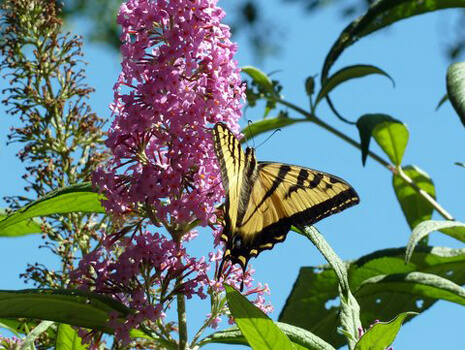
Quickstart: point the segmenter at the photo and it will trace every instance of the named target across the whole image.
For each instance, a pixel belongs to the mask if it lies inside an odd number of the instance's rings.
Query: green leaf
[[[2,319],[0,319],[0,328],[4,329],[12,333],[16,336],[18,337],[20,332],[17,328],[20,324],[21,323],[16,320]]]
[[[250,124],[240,132],[245,136],[241,139],[241,143],[243,143],[247,140],[249,140],[258,135],[271,130],[274,130],[297,123],[304,122],[309,122],[305,119],[296,119],[285,117],[276,117],[269,119],[261,120]]]
[[[434,208],[427,200],[414,189],[399,175],[393,175],[393,187],[406,219],[411,229],[415,228],[420,222],[431,219]],[[402,168],[402,171],[421,189],[427,193],[432,197],[435,198],[435,189],[433,181],[426,172],[415,166],[407,166]]]
[[[453,164],[463,167],[465,167],[465,163],[460,162],[456,162]]]
[[[280,329],[280,330],[286,334],[296,350],[335,350],[332,346],[320,338],[309,332],[301,328],[284,323],[276,322],[276,324]],[[200,341],[199,344],[200,347],[206,344],[212,343],[248,345],[247,341],[242,334],[238,327],[231,327],[231,328],[213,333]]]
[[[397,166],[400,166],[406,147],[408,142],[409,134],[408,130],[405,124],[400,123],[396,122],[385,121],[375,126],[372,132],[374,138],[393,163]]]
[[[255,306],[231,286],[224,284],[229,308],[234,319],[239,328],[251,347],[255,350],[267,349],[286,350],[294,350],[293,346],[289,339],[264,312]]]
[[[365,114],[358,119],[356,125],[359,131],[361,143],[362,160],[362,164],[365,165],[366,161],[369,151],[370,140],[373,135],[373,131],[375,127],[384,122],[403,123],[388,115],[382,114]]]
[[[409,261],[416,245],[417,245],[419,241],[428,235],[432,232],[436,231],[440,231],[465,243],[465,224],[460,222],[454,221],[442,221],[428,220],[420,223],[415,227],[411,235],[406,249],[405,260],[406,264]]]
[[[447,279],[437,275],[420,272],[411,272],[403,274],[379,275],[371,278],[364,281],[355,293],[359,299],[363,299],[375,295],[379,295],[391,292],[414,295],[420,297],[432,298],[445,300],[456,303],[461,305],[465,305],[465,289],[453,282]]]
[[[25,338],[22,343],[19,350],[32,350],[36,349],[34,344],[36,339],[43,333],[52,325],[54,324],[54,322],[48,321],[43,321],[37,325]]]
[[[352,66],[345,67],[335,73],[325,81],[317,97],[315,102],[315,106],[324,98],[335,88],[339,85],[349,80],[375,74],[381,75],[385,76],[390,79],[394,86],[395,86],[394,80],[384,71],[377,67],[370,65],[354,65]]]
[[[76,330],[72,327],[66,324],[60,324],[58,328],[55,350],[84,350],[88,348],[88,345],[82,345],[82,340],[79,336]]]
[[[336,254],[318,230],[315,227],[309,226],[307,227],[299,228],[311,242],[316,246],[319,251],[326,259],[334,271],[338,279],[340,300],[341,300],[340,313],[340,318],[342,330],[349,342],[349,348],[353,348],[358,337],[359,329],[361,327],[360,318],[360,307],[357,301],[352,294],[350,289],[348,280],[347,269],[345,265],[342,261]]]
[[[449,100],[449,98],[447,94],[445,94],[438,103],[437,108],[436,106],[436,111],[439,110],[439,109],[445,102]]]
[[[392,344],[396,337],[400,329],[405,318],[411,315],[415,315],[418,313],[412,312],[406,312],[400,314],[394,319],[389,322],[379,322],[372,326],[369,330],[364,333],[362,337],[356,345],[355,350],[385,350]]]
[[[29,220],[20,222],[14,225],[7,227],[6,229],[0,230],[0,237],[18,237],[36,233],[42,233],[41,226],[41,222],[36,219],[31,219]],[[6,214],[4,210],[0,210],[0,222],[9,216]]]
[[[100,202],[105,197],[93,191],[91,183],[82,183],[55,190],[15,212],[0,222],[0,232],[8,232],[6,229],[21,222],[34,217],[43,216],[48,216],[54,214],[62,214],[75,212],[88,213],[106,213]]]
[[[459,62],[450,65],[447,72],[447,89],[448,95],[452,105],[459,117],[463,125],[465,126],[465,62]]]
[[[246,66],[241,68],[241,71],[245,73],[258,85],[266,92],[270,94],[274,94],[272,81],[271,80],[266,74],[257,68],[255,67],[250,66]]]
[[[333,270],[326,266],[301,268],[297,279],[283,309],[280,314],[279,321],[288,323],[308,330],[337,348],[345,344],[347,340],[336,331],[340,324],[339,317],[341,312],[338,294],[338,280]],[[405,248],[386,249],[372,253],[352,262],[347,262],[350,288],[354,291],[367,279],[381,275],[407,273],[417,271],[441,276],[459,285],[465,284],[465,249],[456,249],[418,246],[408,264],[404,263]],[[384,320],[391,320],[400,313],[410,311],[423,312],[433,305],[438,299],[421,295],[398,292],[387,290],[378,294],[362,297],[354,292],[361,309],[360,316],[363,326],[367,327],[379,319]]]
[[[323,67],[321,77],[322,82],[326,81],[331,67],[344,50],[362,38],[387,26],[394,23],[407,18],[441,9],[465,7],[465,0],[429,0],[425,1],[411,0],[380,0],[373,3],[365,14],[359,17],[346,27],[341,33],[339,37],[333,45],[326,58]]]
[[[0,318],[29,318],[53,321],[91,329],[100,330],[111,334],[114,330],[107,325],[109,311],[117,311],[122,317],[131,313],[131,310],[114,299],[92,293],[75,290],[50,290],[28,289],[30,290],[10,291],[0,291]]]

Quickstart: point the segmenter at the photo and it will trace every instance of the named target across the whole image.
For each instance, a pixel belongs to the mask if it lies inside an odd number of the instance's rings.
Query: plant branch
[[[441,216],[447,220],[454,220],[454,217],[449,213],[432,197],[428,193],[422,189],[409,177],[405,173],[401,171],[401,167],[397,168],[372,151],[368,151],[368,156],[392,172],[392,173],[400,176],[418,193],[429,203],[433,206],[433,207]],[[312,122],[340,138],[356,148],[361,149],[361,144],[352,138],[326,123],[314,115],[291,103],[282,99],[277,99],[276,102],[286,106],[305,116],[308,121]]]
[[[177,301],[178,325],[179,329],[179,350],[188,350],[187,341],[188,336],[187,331],[187,323],[186,310],[185,297],[183,294],[179,293],[176,295]],[[183,281],[178,281],[179,284]]]

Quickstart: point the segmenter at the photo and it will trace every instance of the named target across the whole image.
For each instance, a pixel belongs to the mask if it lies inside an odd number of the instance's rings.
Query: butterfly
[[[220,238],[225,244],[223,259],[219,267],[218,276],[222,273],[225,262],[229,260],[234,264],[239,264],[245,273],[249,258],[258,256],[262,250],[272,249],[275,244],[284,241],[292,226],[303,227],[311,225],[326,217],[359,203],[359,197],[353,187],[339,177],[316,170],[294,165],[272,162],[257,161],[254,148],[248,147],[244,153],[241,147],[240,142],[224,123],[217,123],[212,129],[215,152],[220,166],[222,183],[225,193],[223,230]]]

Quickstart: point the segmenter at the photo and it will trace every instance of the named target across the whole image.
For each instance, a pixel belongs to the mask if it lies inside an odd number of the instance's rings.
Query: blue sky
[[[454,11],[443,11],[400,22],[381,32],[363,39],[347,50],[337,62],[333,70],[352,64],[373,64],[385,70],[396,81],[396,88],[384,77],[375,76],[353,81],[337,89],[332,95],[333,100],[344,115],[353,120],[366,113],[386,113],[406,123],[409,127],[410,137],[403,163],[417,165],[428,173],[435,183],[438,201],[459,220],[463,220],[465,187],[464,182],[465,169],[454,165],[454,161],[464,161],[465,130],[448,102],[437,113],[434,108],[445,93],[445,78],[448,62],[443,55],[445,30],[456,18]],[[395,197],[389,172],[370,159],[362,166],[360,152],[313,124],[300,124],[283,129],[257,150],[257,158],[302,165],[338,175],[353,185],[361,197],[361,204],[344,212],[326,219],[316,225],[342,259],[351,260],[379,249],[406,246],[410,231]],[[243,33],[234,39],[240,45],[237,56],[240,66],[255,65],[265,72],[280,71],[272,77],[281,81],[285,98],[304,108],[309,104],[303,88],[307,76],[319,74],[326,54],[349,20],[342,20],[337,9],[329,8],[311,16],[305,15],[301,7],[278,0],[262,0],[264,15],[278,27],[282,49],[281,54],[257,63]],[[290,233],[285,243],[277,245],[272,251],[265,252],[250,262],[256,270],[256,280],[269,283],[272,293],[270,298],[276,310],[272,316],[275,320],[283,306],[301,267],[324,264],[324,259],[303,237]],[[396,349],[462,349],[464,308],[448,302],[440,302],[413,321],[404,326],[394,345]],[[112,87],[119,72],[119,55],[108,47],[86,42],[84,49],[87,66],[88,83],[97,89],[90,99],[91,106],[101,116],[110,116],[109,105],[113,96]],[[2,240],[0,259],[2,270],[0,289],[19,289],[25,287],[18,277],[25,269],[27,263],[42,262],[54,263],[47,250],[37,248],[42,242],[38,235],[23,238]],[[4,146],[9,126],[15,121],[1,109],[3,120],[0,132],[0,156],[2,167],[2,196],[22,194],[24,166],[14,155],[18,149],[17,145]],[[208,302],[195,302],[188,304],[188,318],[191,336],[208,311]],[[339,122],[323,104],[318,110],[318,117],[358,140],[357,128]],[[200,237],[192,243],[192,255],[206,255],[213,245],[209,232],[203,231]],[[461,247],[457,242],[435,233],[430,238],[431,245]],[[264,110],[248,108],[242,123],[247,119],[259,120]],[[67,28],[74,32],[83,33],[83,23],[77,22]],[[219,2],[227,11],[233,6],[224,1]],[[206,349],[227,348],[211,344]],[[371,148],[381,154],[379,148],[373,143]],[[265,139],[262,135],[257,137],[256,144]],[[5,88],[5,81],[0,81],[1,87]],[[290,117],[300,117],[291,113]]]

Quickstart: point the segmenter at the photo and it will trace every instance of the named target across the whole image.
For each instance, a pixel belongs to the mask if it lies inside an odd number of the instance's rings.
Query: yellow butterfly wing
[[[258,162],[258,178],[253,187],[251,196],[252,200],[249,202],[244,219],[238,227],[238,232],[243,239],[244,249],[236,252],[243,255],[237,256],[237,261],[244,267],[251,256],[256,256],[263,250],[272,249],[275,244],[284,241],[292,225],[299,227],[312,225],[322,219],[359,203],[359,197],[354,189],[345,181],[336,176],[319,171],[293,165],[268,162]]]
[[[245,155],[237,138],[223,123],[217,123],[213,129],[213,135],[215,151],[219,161],[223,186],[225,193],[225,227],[234,232],[238,215],[238,207],[241,200],[241,194],[244,184],[244,178],[243,174],[245,167]],[[222,241],[228,241],[228,235],[223,234]]]
[[[227,259],[240,264],[244,271],[250,258],[258,255],[261,251],[272,248],[276,243],[284,241],[292,225],[299,227],[311,225],[324,218],[359,203],[359,198],[355,190],[345,181],[333,175],[311,169],[293,165],[269,162],[256,162],[254,149],[248,148],[244,154],[234,134],[223,124],[216,124],[214,128],[215,149],[222,171],[222,179],[226,194],[225,207],[225,222],[222,239],[226,244],[222,265]]]

